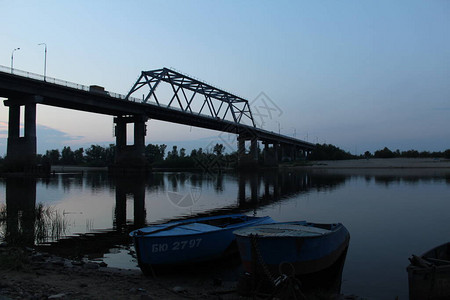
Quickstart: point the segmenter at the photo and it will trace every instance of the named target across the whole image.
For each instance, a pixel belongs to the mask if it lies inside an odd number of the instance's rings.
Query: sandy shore
[[[377,158],[371,158],[369,159],[339,160],[333,160],[315,161],[309,162],[303,167],[313,169],[450,169],[450,159],[436,158],[391,158],[387,159]],[[92,167],[72,166],[56,165],[51,167],[52,172],[61,172],[68,173],[66,172],[80,173],[84,171],[106,171],[107,167]]]
[[[436,169],[434,168],[445,169],[450,168],[450,159],[434,158],[396,158],[384,159],[372,158],[370,159],[340,160],[328,161],[316,161],[307,166],[308,168],[321,169],[341,169],[345,168],[352,169],[398,169],[402,168],[415,169]]]
[[[52,172],[61,173],[80,173],[86,171],[106,171],[109,169],[106,167],[92,167],[76,166],[56,165],[50,167]]]

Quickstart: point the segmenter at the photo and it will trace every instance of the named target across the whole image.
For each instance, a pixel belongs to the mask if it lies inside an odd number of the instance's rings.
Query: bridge
[[[36,157],[36,105],[38,104],[114,116],[116,147],[115,163],[117,167],[141,167],[145,165],[144,151],[145,147],[146,123],[148,118],[225,132],[237,135],[239,166],[254,165],[258,159],[258,140],[264,144],[264,164],[275,165],[282,159],[294,160],[312,150],[314,145],[305,141],[257,128],[248,101],[242,98],[174,70],[166,68],[149,71],[143,71],[127,95],[123,95],[107,91],[102,87],[97,85],[85,86],[6,67],[0,66],[0,97],[8,98],[3,102],[9,109],[7,157],[8,162],[22,166],[33,165]],[[134,124],[134,145],[127,145],[127,136],[126,127],[128,123]],[[24,125],[24,135],[20,136],[20,106],[25,106]],[[245,141],[250,141],[250,150],[246,150]],[[142,93],[142,97],[135,96]]]

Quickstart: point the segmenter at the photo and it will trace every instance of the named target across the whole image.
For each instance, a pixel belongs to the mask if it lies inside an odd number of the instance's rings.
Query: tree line
[[[377,150],[372,153],[368,151],[361,155],[354,155],[339,148],[333,145],[329,144],[316,144],[316,147],[308,158],[310,160],[339,160],[350,159],[373,158],[441,158],[445,158],[450,159],[450,148],[442,152],[434,152],[424,151],[420,152],[416,150],[401,151],[398,149],[393,151],[386,147],[380,150]]]
[[[401,157],[406,158],[450,158],[450,148],[442,152],[437,152],[421,151],[413,150],[401,151],[398,149],[394,151],[390,150],[389,148],[385,147],[384,149],[375,151],[373,154],[368,151],[364,152],[364,157],[367,158],[375,157],[376,158],[397,158]]]
[[[209,169],[220,168],[232,168],[237,166],[237,152],[225,153],[225,147],[221,144],[217,144],[206,150],[202,148],[194,149],[188,154],[185,148],[180,148],[173,146],[171,150],[167,151],[167,145],[163,144],[147,144],[144,153],[147,162],[151,167],[172,168],[205,168]],[[61,151],[58,149],[47,150],[45,154],[37,154],[37,164],[46,165],[74,165],[98,167],[105,167],[114,164],[116,149],[115,144],[111,144],[106,147],[98,145],[92,145],[86,149],[82,148],[72,150],[70,146],[65,146]],[[397,150],[393,151],[386,147],[373,153],[367,151],[361,155],[354,155],[335,146],[330,144],[316,144],[315,149],[305,158],[300,159],[313,161],[322,160],[336,160],[370,158],[395,158],[399,157],[410,158],[445,158],[450,159],[450,149],[440,152],[433,152],[412,150],[404,151]],[[262,151],[258,149],[260,158],[262,159]],[[1,164],[5,158],[0,158]]]
[[[180,168],[195,168],[201,165],[212,167],[220,162],[221,166],[232,167],[235,162],[233,154],[225,154],[225,147],[221,144],[216,144],[210,149],[205,150],[202,148],[194,149],[188,154],[185,148],[178,149],[178,146],[173,146],[171,150],[167,151],[167,145],[163,144],[147,144],[144,153],[147,163],[151,166],[155,167]],[[79,148],[73,151],[70,146],[65,146],[61,151],[58,149],[47,150],[45,154],[37,154],[37,164],[64,165],[81,165],[95,167],[104,167],[114,164],[116,149],[116,144],[111,144],[106,147],[98,145],[92,145],[88,148]]]

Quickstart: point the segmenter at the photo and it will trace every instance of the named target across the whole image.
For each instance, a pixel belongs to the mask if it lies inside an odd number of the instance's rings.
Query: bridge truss
[[[250,125],[256,127],[248,101],[242,98],[229,93],[205,83],[175,71],[167,68],[148,71],[142,71],[140,76],[125,98],[126,100],[133,101],[137,99],[143,103],[147,103],[152,102],[159,106],[164,106],[168,108],[177,109],[196,115],[206,115],[218,120],[234,122],[236,124]],[[167,86],[164,91],[157,97],[156,90],[160,91],[163,84]],[[138,90],[143,93],[142,98],[134,97]],[[168,103],[164,103],[164,99],[169,99]]]

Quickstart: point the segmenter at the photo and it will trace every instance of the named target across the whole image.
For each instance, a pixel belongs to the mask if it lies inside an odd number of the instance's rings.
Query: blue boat
[[[133,239],[137,255],[139,266],[144,273],[149,273],[151,266],[173,265],[180,264],[197,263],[219,258],[226,254],[230,250],[235,239],[233,231],[244,227],[275,222],[269,217],[255,217],[238,214],[226,215],[205,217],[189,219],[150,226],[133,231],[129,234]]]
[[[236,238],[242,262],[245,270],[250,274],[257,273],[257,268],[264,270],[269,270],[273,276],[278,275],[286,274],[281,268],[289,269],[289,273],[293,275],[302,275],[315,273],[325,269],[333,265],[348,248],[350,236],[346,228],[341,223],[329,224],[319,224],[302,221],[297,221],[293,222],[276,223],[240,229],[235,231]]]

